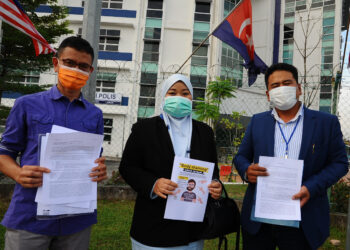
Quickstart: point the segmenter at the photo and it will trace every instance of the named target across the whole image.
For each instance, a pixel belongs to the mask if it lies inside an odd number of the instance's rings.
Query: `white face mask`
[[[270,101],[271,105],[276,108],[280,110],[288,110],[292,108],[296,103],[297,102],[296,95],[296,87],[286,86],[282,86],[273,89],[269,91]]]

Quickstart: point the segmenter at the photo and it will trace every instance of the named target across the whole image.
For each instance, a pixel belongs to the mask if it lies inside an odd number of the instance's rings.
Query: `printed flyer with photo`
[[[171,180],[178,184],[178,188],[174,191],[174,195],[168,195],[164,218],[169,219],[199,222],[203,221],[209,193],[208,186],[211,182],[215,163],[196,160],[183,157],[175,156]]]

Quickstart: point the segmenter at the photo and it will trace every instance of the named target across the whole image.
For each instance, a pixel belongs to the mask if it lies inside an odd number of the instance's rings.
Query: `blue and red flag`
[[[242,0],[239,4],[214,31],[212,34],[235,49],[243,58],[245,62],[244,67],[248,69],[249,87],[256,81],[257,75],[266,71],[267,65],[259,58],[254,49],[252,29],[252,9],[250,0]]]
[[[0,0],[0,19],[17,29],[24,33],[32,38],[36,53],[37,57],[40,54],[47,54],[52,52],[54,53],[56,52],[48,43],[42,35],[38,32],[29,18],[17,0]]]

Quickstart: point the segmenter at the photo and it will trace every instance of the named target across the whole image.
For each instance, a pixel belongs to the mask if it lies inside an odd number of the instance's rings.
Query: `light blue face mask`
[[[179,96],[170,96],[165,98],[165,101],[163,109],[166,113],[174,117],[179,118],[184,117],[191,114],[192,110],[192,101],[187,98]]]

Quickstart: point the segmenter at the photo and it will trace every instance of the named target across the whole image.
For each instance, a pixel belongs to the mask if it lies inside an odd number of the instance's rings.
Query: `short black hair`
[[[270,75],[276,71],[287,71],[291,73],[292,73],[293,76],[297,83],[299,83],[298,80],[298,72],[297,68],[292,65],[285,63],[278,63],[270,66],[267,70],[265,74],[265,80],[267,90],[268,88],[268,79]]]
[[[194,179],[190,179],[189,181],[188,179],[188,183],[192,182],[193,183],[196,185],[196,181]]]
[[[94,57],[94,51],[89,42],[86,40],[82,38],[76,36],[72,36],[64,39],[59,46],[56,56],[59,58],[63,50],[67,47],[69,47],[81,52],[84,52],[90,55],[91,55],[92,61],[93,63]]]

